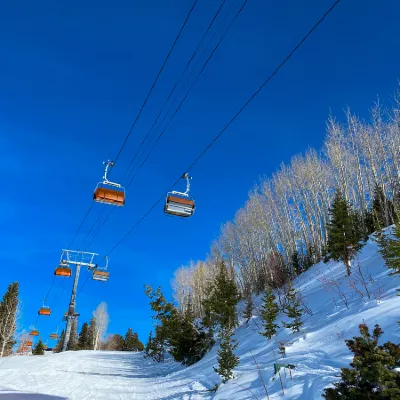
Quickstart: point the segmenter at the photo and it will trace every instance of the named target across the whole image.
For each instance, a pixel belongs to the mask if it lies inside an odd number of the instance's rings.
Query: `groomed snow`
[[[287,346],[287,355],[284,361],[279,359],[275,340],[268,341],[258,333],[259,318],[255,315],[248,325],[244,324],[235,331],[239,346],[236,352],[240,357],[240,365],[236,370],[236,378],[221,386],[216,394],[207,391],[221,381],[212,369],[216,364],[216,346],[199,362],[191,367],[185,368],[169,360],[161,365],[144,359],[141,353],[83,351],[41,356],[17,356],[0,359],[0,399],[54,400],[67,399],[87,400],[162,399],[223,399],[227,400],[246,399],[267,399],[254,359],[259,365],[271,399],[294,399],[307,400],[320,399],[324,388],[337,379],[341,367],[348,365],[353,357],[343,341],[358,334],[358,325],[364,321],[371,327],[377,322],[384,331],[382,342],[389,340],[399,344],[400,328],[397,323],[400,318],[400,297],[396,296],[396,289],[400,287],[400,277],[390,275],[377,250],[377,246],[371,239],[358,256],[363,272],[370,274],[374,281],[369,288],[373,298],[363,300],[348,284],[343,264],[331,262],[327,264],[319,263],[298,278],[295,283],[313,314],[304,316],[304,331],[296,336],[282,327],[276,336],[277,341],[291,342]],[[338,296],[326,290],[321,279],[322,275],[339,281],[349,300],[349,310]],[[292,379],[281,371],[285,394],[282,395],[279,377],[273,377],[273,364],[276,360],[275,353],[278,361],[296,365]],[[277,321],[286,320],[281,314]],[[379,303],[373,296],[380,297]]]

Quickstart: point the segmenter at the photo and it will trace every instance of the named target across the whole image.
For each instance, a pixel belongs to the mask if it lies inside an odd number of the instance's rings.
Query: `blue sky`
[[[0,68],[0,159],[4,193],[0,201],[0,255],[2,266],[0,293],[14,280],[19,280],[23,307],[21,325],[27,328],[33,321],[52,280],[61,250],[69,244],[91,202],[92,191],[102,175],[102,161],[115,157],[192,3],[181,0],[162,0],[59,2],[4,2],[0,7],[0,47],[3,53]],[[319,148],[324,138],[326,120],[330,113],[341,118],[347,105],[364,118],[377,96],[384,102],[390,102],[400,76],[400,33],[398,29],[399,4],[396,0],[343,1],[192,171],[192,193],[198,205],[192,219],[164,217],[161,203],[110,256],[110,281],[105,284],[89,280],[77,298],[77,309],[81,314],[81,322],[90,318],[92,310],[102,301],[107,301],[111,320],[108,332],[124,334],[130,326],[145,340],[151,327],[150,313],[142,284],[161,285],[169,297],[171,293],[169,283],[175,269],[191,260],[204,259],[223,222],[232,218],[245,201],[249,190],[262,174],[272,174],[280,164],[310,146]],[[104,255],[177,178],[332,3],[324,0],[280,1],[248,0],[246,7],[217,51],[186,101],[145,165],[127,191],[127,207],[116,209],[88,250]],[[149,101],[113,171],[113,178],[120,179],[219,5],[218,0],[199,0],[187,25]],[[52,307],[52,317],[40,319],[37,326],[45,339],[67,308],[72,280],[56,280],[49,298]],[[104,206],[95,204],[73,246],[80,246]],[[88,272],[83,271],[80,283],[85,282]]]

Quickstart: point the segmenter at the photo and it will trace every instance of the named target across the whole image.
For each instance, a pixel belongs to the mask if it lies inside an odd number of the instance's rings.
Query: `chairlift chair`
[[[58,333],[51,333],[49,337],[51,338],[49,339],[58,339],[59,337]]]
[[[41,308],[39,309],[38,314],[38,315],[49,316],[50,316],[51,312],[50,307],[45,305],[44,303],[45,299],[43,300],[43,304]]]
[[[30,347],[33,345],[33,342],[29,340],[27,341],[25,341],[25,346]]]
[[[182,179],[186,179],[187,184],[186,191],[182,192],[172,191],[167,194],[166,202],[164,206],[164,212],[171,215],[183,217],[189,217],[193,215],[195,207],[195,203],[193,199],[189,195],[190,187],[190,183],[191,177],[186,172],[182,177]]]
[[[55,269],[54,274],[54,275],[58,276],[67,277],[71,277],[72,275],[72,271],[68,264],[69,263],[61,258],[61,260],[59,266]]]
[[[109,272],[107,271],[108,265],[108,257],[104,257],[106,258],[106,263],[105,267],[101,268],[100,269],[97,265],[95,269],[93,269],[92,275],[92,279],[96,281],[107,282],[109,278]]]
[[[30,332],[30,336],[39,336],[39,331],[35,329],[32,329]]]
[[[103,181],[98,183],[94,191],[93,196],[93,200],[100,203],[108,204],[118,206],[125,206],[125,190],[119,183],[112,182],[107,179],[108,168],[113,166],[114,164],[111,160],[103,163],[106,165],[103,178]]]

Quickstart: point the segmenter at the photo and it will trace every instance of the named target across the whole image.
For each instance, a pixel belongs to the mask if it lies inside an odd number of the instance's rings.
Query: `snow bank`
[[[304,327],[301,333],[294,335],[287,329],[281,328],[275,338],[269,341],[259,334],[261,320],[255,315],[247,326],[243,323],[235,332],[240,345],[236,352],[240,357],[240,364],[236,371],[237,378],[222,385],[215,394],[207,391],[221,381],[212,369],[216,364],[216,345],[200,362],[186,369],[171,361],[159,365],[143,358],[141,354],[118,352],[71,352],[41,357],[11,357],[0,360],[0,399],[94,399],[184,399],[213,399],[217,400],[256,399],[267,399],[254,359],[257,361],[271,399],[294,399],[307,400],[320,399],[324,388],[338,379],[341,367],[347,366],[353,357],[343,341],[358,334],[358,325],[364,321],[370,326],[378,323],[384,331],[381,342],[389,340],[399,343],[400,329],[396,321],[400,319],[400,297],[396,296],[396,290],[400,285],[400,277],[391,276],[378,252],[376,243],[370,240],[355,260],[353,268],[360,262],[361,271],[367,279],[370,300],[361,285],[357,286],[364,298],[351,287],[343,264],[332,262],[325,264],[321,262],[296,279],[295,286],[301,293],[312,314],[303,315]],[[279,376],[274,376],[273,363],[277,361],[296,365],[292,378],[281,369],[281,375],[285,394],[283,397]],[[277,349],[277,341],[287,342],[285,360],[280,359]],[[278,322],[285,320],[285,315],[279,315]],[[32,397],[35,392],[43,397]],[[259,304],[259,297],[254,303]]]

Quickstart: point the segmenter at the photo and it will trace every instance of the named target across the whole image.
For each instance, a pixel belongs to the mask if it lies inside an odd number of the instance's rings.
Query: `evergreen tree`
[[[299,275],[302,271],[302,270],[300,262],[299,255],[297,251],[295,251],[292,256],[291,264],[292,268],[292,272],[293,272],[297,275]]]
[[[393,203],[388,199],[386,197],[383,190],[380,186],[376,185],[374,191],[372,207],[372,213],[374,224],[375,230],[381,229],[393,224],[394,208]]]
[[[88,331],[88,349],[93,351],[96,338],[97,329],[96,322],[96,318],[92,317],[90,320]]]
[[[112,334],[108,339],[103,345],[103,348],[107,350],[118,351],[123,351],[125,347],[125,341],[124,337],[118,334]]]
[[[304,269],[307,270],[314,264],[314,250],[311,244],[310,243],[307,247],[307,249],[306,253],[304,257],[303,266],[304,264]]]
[[[62,348],[65,336],[65,332],[64,329],[61,333],[61,334],[58,339],[57,343],[53,350],[54,353],[58,353],[62,351]]]
[[[0,303],[0,357],[7,356],[12,354],[12,349],[15,343],[14,337],[16,328],[18,307],[19,299],[18,300],[19,290],[19,286],[18,282],[14,282],[9,285]]]
[[[249,322],[253,315],[254,304],[253,301],[251,293],[248,295],[246,295],[246,302],[245,309],[243,313],[243,317],[246,321],[246,325]]]
[[[153,352],[153,335],[152,331],[150,331],[148,339],[146,343],[144,351],[145,353],[144,357],[151,357]]]
[[[393,271],[391,275],[400,274],[400,221],[395,224],[394,230],[392,234],[393,237],[383,234],[383,232],[378,233],[378,238],[377,240],[380,247],[380,252],[385,261],[386,265]]]
[[[290,283],[289,288],[287,295],[287,304],[284,311],[285,313],[291,320],[290,322],[283,322],[283,326],[292,330],[293,333],[299,332],[301,327],[302,327],[303,323],[301,319],[303,309],[300,306],[300,302],[296,294],[296,291]]]
[[[229,277],[227,269],[223,260],[220,264],[218,273],[211,287],[209,298],[205,302],[206,315],[211,319],[205,323],[213,326],[217,324],[224,327],[228,327],[230,328],[238,325],[236,307],[239,300],[239,296],[236,284],[233,279]]]
[[[273,292],[271,288],[267,288],[262,301],[262,305],[261,309],[260,316],[263,322],[263,327],[264,331],[260,333],[268,339],[270,339],[275,335],[276,331],[279,326],[275,322],[277,316],[279,312],[279,308],[275,301],[275,297]]]
[[[233,370],[239,363],[239,358],[234,353],[234,351],[237,347],[236,341],[232,339],[233,333],[232,329],[228,327],[223,327],[220,332],[219,336],[220,340],[220,347],[217,353],[218,368],[214,368],[214,371],[218,373],[221,377],[223,383],[234,377]]]
[[[71,324],[71,330],[69,340],[67,346],[67,350],[78,350],[78,333],[77,335],[78,322],[77,318],[73,318]]]
[[[368,328],[364,323],[359,326],[361,336],[355,337],[351,340],[346,340],[347,347],[351,350],[354,355],[353,361],[350,365],[352,369],[346,368],[342,368],[341,375],[341,381],[334,384],[334,388],[325,389],[323,397],[328,400],[362,400],[366,399],[381,400],[396,400],[400,399],[400,372],[394,369],[400,365],[400,346],[388,342],[381,346],[378,345],[378,341],[383,332],[377,324],[375,326],[372,337]]]
[[[32,350],[32,354],[35,355],[44,355],[44,345],[41,338],[39,340]]]
[[[329,212],[330,212],[331,219],[327,226],[328,240],[328,249],[331,257],[336,261],[341,261],[345,263],[348,277],[351,272],[351,261],[355,254],[360,248],[360,235],[354,224],[354,217],[347,202],[338,189],[336,194]]]
[[[124,351],[143,351],[144,347],[143,343],[139,340],[138,334],[133,332],[134,331],[130,328],[129,328],[125,336],[125,342]]]
[[[367,239],[367,236],[372,234],[376,230],[375,227],[374,219],[372,210],[366,210],[364,214],[364,224],[366,231],[366,235],[365,239]]]
[[[78,344],[78,348],[81,350],[88,350],[91,348],[89,334],[89,326],[87,322],[84,322],[82,325],[81,330],[79,334]]]

